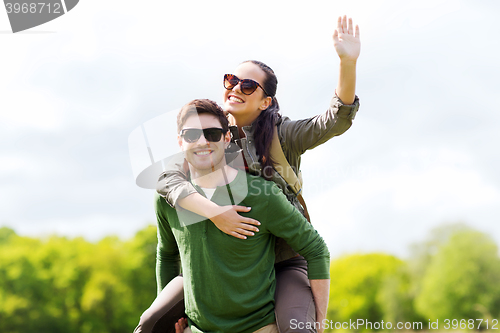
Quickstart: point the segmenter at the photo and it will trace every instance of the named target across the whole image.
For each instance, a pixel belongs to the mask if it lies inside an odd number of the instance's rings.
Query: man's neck
[[[225,165],[213,171],[201,170],[195,169],[190,165],[189,165],[191,177],[192,182],[197,185],[203,188],[214,188],[218,186],[224,186],[231,182],[235,179],[238,172],[237,170],[227,165]]]

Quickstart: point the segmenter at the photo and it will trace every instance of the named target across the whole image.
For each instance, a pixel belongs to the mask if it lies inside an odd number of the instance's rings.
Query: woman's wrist
[[[357,64],[357,59],[345,58],[340,58],[340,66],[343,67],[351,67],[355,68]]]
[[[209,201],[209,203],[207,206],[207,214],[204,216],[213,221],[214,223],[213,219],[218,216],[220,215],[224,212],[224,208],[211,201]]]

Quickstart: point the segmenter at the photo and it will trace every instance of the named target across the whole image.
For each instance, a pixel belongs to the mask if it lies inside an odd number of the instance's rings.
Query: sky
[[[111,234],[127,239],[155,220],[152,191],[136,186],[127,144],[130,134],[147,121],[177,109],[194,98],[209,98],[222,104],[222,77],[244,60],[258,59],[273,67],[279,81],[277,94],[282,114],[297,120],[325,112],[337,83],[339,61],[331,40],[338,16],[346,14],[360,26],[361,52],[357,68],[357,92],[361,106],[350,130],[302,156],[304,195],[313,223],[328,244],[332,257],[347,253],[380,251],[406,257],[410,244],[423,241],[432,229],[447,223],[463,222],[490,235],[500,245],[500,162],[498,145],[500,140],[499,62],[500,5],[494,1],[429,0],[413,1],[254,1],[250,3],[217,1],[144,1],[138,2],[81,0],[73,10],[53,21],[23,32],[12,34],[6,12],[0,10],[0,224],[12,228],[19,234],[38,238],[54,234],[96,241]]]

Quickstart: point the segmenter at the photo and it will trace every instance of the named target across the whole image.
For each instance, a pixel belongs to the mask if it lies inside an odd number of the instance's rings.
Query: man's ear
[[[177,136],[178,143],[181,149],[182,150],[183,150],[182,141],[183,141],[180,135]]]
[[[268,108],[272,103],[272,97],[268,96],[263,100],[263,101],[260,106],[259,108],[260,110],[264,110]]]
[[[226,149],[229,145],[231,140],[231,134],[230,130],[228,130],[225,135],[224,138],[225,143],[225,147]]]

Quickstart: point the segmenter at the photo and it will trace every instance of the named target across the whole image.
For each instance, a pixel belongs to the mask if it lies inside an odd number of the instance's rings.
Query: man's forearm
[[[316,310],[316,322],[320,322],[320,328],[318,329],[318,333],[322,333],[324,330],[323,324],[323,320],[326,319],[328,305],[330,280],[328,279],[315,279],[310,281],[311,288],[314,299]]]

